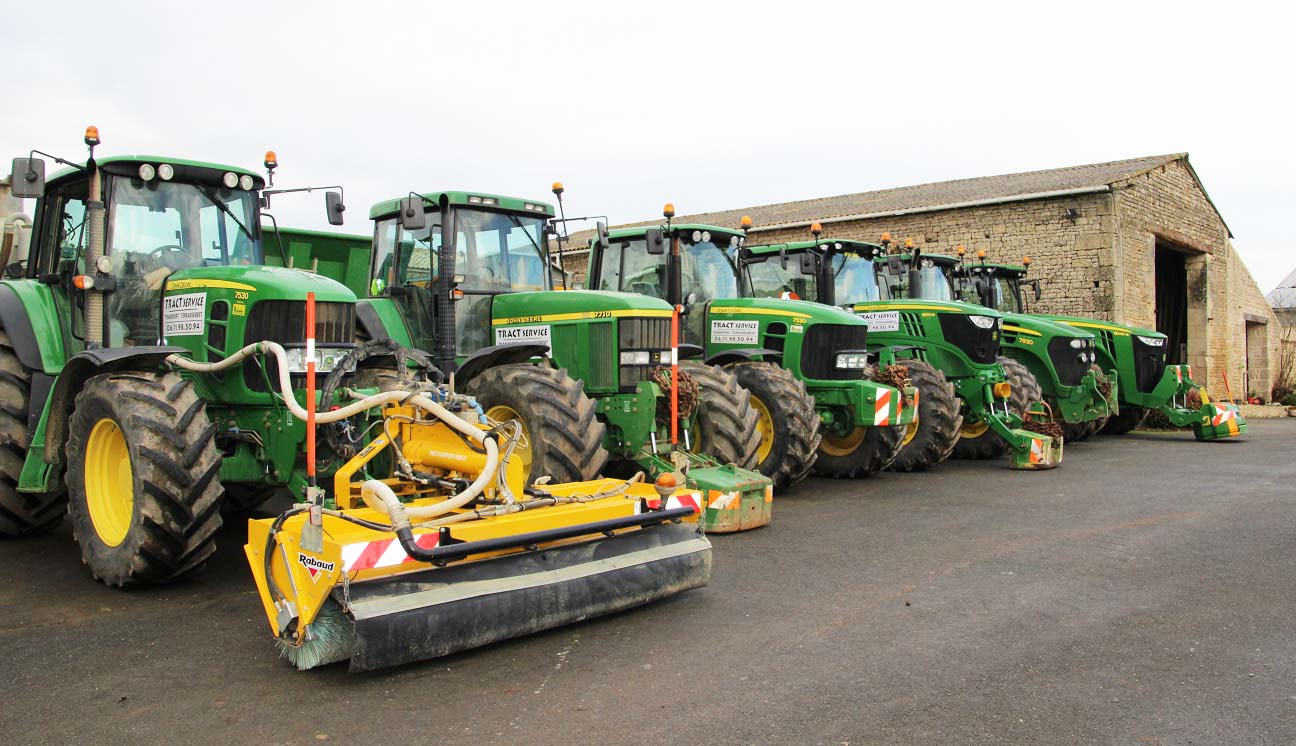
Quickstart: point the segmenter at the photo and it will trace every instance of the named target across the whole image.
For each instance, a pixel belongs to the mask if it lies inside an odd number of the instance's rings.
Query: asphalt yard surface
[[[278,662],[241,550],[243,526],[228,525],[217,560],[202,577],[177,586],[136,592],[109,591],[88,578],[66,526],[48,537],[0,542],[1,733],[7,744],[219,743],[822,744],[1296,744],[1296,457],[1296,420],[1254,422],[1246,441],[1200,444],[1181,434],[1139,434],[1069,446],[1062,469],[1045,473],[1012,472],[1000,463],[948,462],[930,473],[848,481],[811,480],[776,499],[773,525],[740,535],[716,537],[712,585],[651,606],[442,659],[375,674],[349,675],[341,665],[301,674]]]

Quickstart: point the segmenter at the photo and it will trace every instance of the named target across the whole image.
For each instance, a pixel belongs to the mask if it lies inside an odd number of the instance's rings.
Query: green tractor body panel
[[[1031,314],[1030,318],[1043,319],[1094,334],[1097,363],[1114,380],[1119,380],[1117,407],[1128,406],[1161,411],[1175,427],[1192,427],[1196,438],[1205,441],[1240,435],[1247,432],[1248,425],[1234,404],[1210,400],[1203,387],[1193,381],[1189,364],[1166,365],[1167,336],[1157,331],[1093,318],[1046,314]],[[1025,280],[1028,269],[1025,265],[978,263],[968,268],[973,272],[980,271],[1001,287],[995,296],[1002,307],[1020,310],[1026,309],[1025,289],[1032,281]]]
[[[651,477],[684,469],[689,486],[702,491],[707,498],[703,518],[707,531],[744,531],[770,522],[772,493],[770,480],[756,472],[719,464],[688,449],[697,423],[681,417],[679,444],[671,444],[669,423],[658,416],[658,403],[667,396],[651,378],[652,369],[671,363],[671,305],[633,293],[549,290],[552,274],[527,285],[483,254],[465,268],[466,256],[459,256],[456,272],[466,272],[462,298],[454,303],[454,364],[460,365],[501,345],[537,344],[549,347],[550,360],[583,384],[608,432],[603,445],[613,459],[635,464]],[[374,237],[365,237],[280,229],[285,249],[297,266],[335,266],[361,298],[358,328],[372,337],[382,333],[399,344],[431,351],[439,345],[434,293],[440,238],[428,232],[421,246],[399,222],[400,198],[374,204],[369,216],[377,222]],[[542,220],[554,216],[554,208],[546,203],[486,193],[451,191],[420,194],[430,224],[450,218],[460,227],[482,216]],[[621,365],[621,352],[648,352],[647,364]],[[490,283],[507,274],[509,282],[479,289],[473,283]],[[402,270],[409,276],[404,285],[392,278]],[[267,255],[277,251],[272,239],[266,238]],[[510,249],[525,249],[529,244],[519,239]],[[383,254],[388,237],[393,248]]]
[[[686,311],[681,321],[682,342],[700,347],[707,361],[730,361],[744,358],[775,361],[804,383],[815,404],[823,432],[843,436],[860,427],[905,426],[915,421],[916,408],[903,406],[903,400],[913,401],[913,390],[905,391],[864,378],[864,368],[837,368],[837,355],[844,352],[863,352],[871,342],[865,325],[851,313],[821,304],[782,298],[746,297],[734,267],[726,270],[734,274],[711,288],[699,288],[709,297],[690,304],[685,296],[695,294],[689,285],[674,290],[665,264],[648,262],[633,276],[618,266],[616,284],[669,300],[671,294],[678,294]],[[737,246],[742,233],[725,228],[699,224],[672,224],[668,240],[692,240],[693,235],[708,239],[691,245]],[[591,268],[591,279],[608,284],[614,274],[605,250],[595,238],[589,246],[599,263]],[[628,228],[610,231],[610,244],[644,242],[652,228]],[[713,255],[702,254],[698,262],[711,261],[713,266],[698,269],[698,285],[718,281],[726,269],[719,266]]]
[[[307,270],[341,282],[359,299],[368,295],[369,273],[369,261],[371,254],[372,236],[337,234],[319,231],[292,229],[265,228],[262,232],[265,263],[271,266],[285,266]]]
[[[1099,363],[1094,335],[1077,328],[1052,322],[1045,317],[1023,314],[994,304],[989,306],[1003,313],[1002,354],[1019,361],[1035,376],[1044,394],[1058,411],[1053,414],[1067,423],[1079,423],[1100,420],[1118,412],[1120,374],[1116,370],[1102,365],[1102,378],[1091,367]],[[946,288],[940,288],[936,282],[923,285],[924,291],[946,292],[955,297],[965,297],[974,302],[980,300],[964,281],[981,265],[966,266],[958,257],[923,253],[920,260],[931,264],[946,282]],[[894,291],[905,293],[908,287],[898,282],[890,286]],[[911,255],[903,254],[899,257],[906,265],[911,259]],[[976,309],[987,305],[974,305]]]
[[[94,275],[114,289],[105,294],[106,353],[130,353],[132,349],[159,351],[121,369],[160,370],[162,357],[178,348],[195,361],[209,362],[228,357],[249,343],[274,340],[304,359],[306,293],[316,295],[319,373],[354,345],[355,294],[344,285],[321,274],[260,264],[259,234],[238,235],[233,217],[218,231],[210,226],[224,221],[210,203],[197,199],[199,187],[219,191],[223,173],[246,178],[252,189],[223,190],[235,209],[247,205],[245,217],[255,221],[257,192],[265,185],[262,176],[246,169],[183,159],[148,156],[112,156],[96,160],[109,207],[121,200],[138,222],[150,188],[194,189],[194,193],[148,213],[176,221],[175,250],[204,252],[202,262],[220,265],[168,268],[157,288],[145,290],[139,276],[117,264],[121,253],[128,262],[158,250],[134,233],[134,224],[122,218],[106,232],[114,267],[111,274]],[[28,449],[17,487],[22,492],[50,492],[64,476],[62,441],[52,433],[55,422],[65,428],[66,413],[54,411],[55,395],[71,361],[78,360],[78,376],[99,373],[87,357],[79,290],[72,289],[72,275],[85,272],[83,227],[66,220],[58,236],[35,233],[26,278],[0,280],[0,293],[11,292],[21,309],[22,325],[30,325],[38,365],[27,364],[48,378],[41,388],[33,387]],[[181,373],[194,382],[214,426],[222,460],[219,478],[224,485],[304,488],[306,480],[301,458],[306,426],[292,416],[272,392],[278,385],[259,362],[253,360],[221,375]],[[53,206],[44,204],[89,178],[83,170],[66,168],[48,180],[36,214],[44,217]],[[172,166],[173,178],[149,186],[136,175],[143,164]],[[83,381],[63,385],[67,407]],[[336,466],[325,449],[321,449],[321,474]],[[199,208],[212,211],[201,224],[197,218]],[[299,402],[305,402],[304,388],[296,387]],[[293,382],[304,382],[304,375],[293,374]]]
[[[912,359],[925,361],[946,375],[962,405],[965,428],[983,423],[1012,446],[1012,467],[1025,469],[1052,468],[1061,462],[1062,442],[1022,428],[1023,418],[1002,405],[997,406],[993,386],[1006,380],[1004,371],[996,361],[1002,345],[1003,315],[994,310],[954,300],[889,299],[870,269],[869,277],[852,285],[861,297],[837,297],[834,279],[828,272],[833,266],[834,257],[857,251],[870,261],[880,247],[862,242],[817,240],[751,247],[747,262],[756,263],[780,262],[788,258],[790,269],[780,273],[791,288],[801,274],[808,278],[802,288],[813,297],[848,309],[868,324],[868,349],[880,352],[891,349],[899,360]],[[818,258],[804,271],[795,268],[806,253]]]

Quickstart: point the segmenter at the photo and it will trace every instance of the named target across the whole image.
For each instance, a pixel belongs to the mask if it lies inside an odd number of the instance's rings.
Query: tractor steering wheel
[[[173,271],[182,269],[188,266],[187,256],[188,252],[183,247],[173,244],[159,246],[148,253],[149,255],[157,258],[162,265]],[[168,258],[176,255],[185,258],[182,262],[174,263]]]

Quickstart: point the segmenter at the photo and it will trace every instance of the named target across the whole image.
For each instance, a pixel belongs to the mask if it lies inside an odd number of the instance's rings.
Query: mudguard
[[[542,344],[506,344],[482,348],[471,355],[456,369],[455,376],[456,386],[461,388],[478,375],[490,368],[500,366],[525,362],[535,357],[547,357],[549,348]]]
[[[93,349],[81,352],[69,359],[54,384],[47,423],[44,459],[46,463],[53,464],[61,461],[62,446],[67,436],[68,422],[76,394],[82,389],[85,381],[96,375],[126,370],[138,370],[161,369],[164,359],[173,354],[188,354],[187,349],[176,346],[134,346],[130,347]]]

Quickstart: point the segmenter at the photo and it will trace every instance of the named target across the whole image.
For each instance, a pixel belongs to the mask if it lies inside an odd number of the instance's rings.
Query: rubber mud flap
[[[646,604],[708,583],[711,570],[711,545],[692,523],[662,525],[557,547],[436,569],[424,570],[381,581],[340,586],[332,596],[346,609],[355,626],[350,671],[367,671],[434,658]]]

